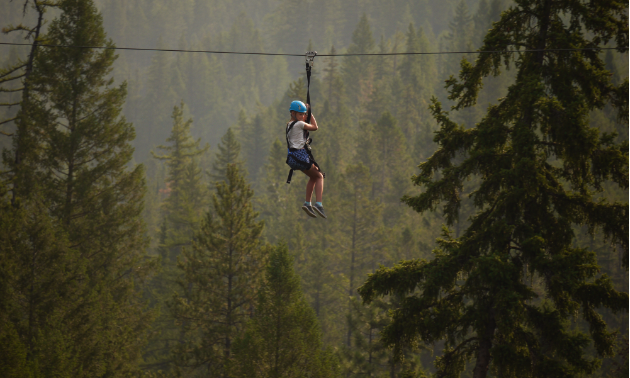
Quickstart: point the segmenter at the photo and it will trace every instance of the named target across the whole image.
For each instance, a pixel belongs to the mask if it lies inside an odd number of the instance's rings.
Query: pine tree
[[[321,334],[315,313],[306,301],[300,287],[300,280],[293,270],[293,262],[285,245],[279,245],[270,254],[264,281],[258,295],[253,319],[248,323],[246,333],[236,341],[234,348],[235,360],[234,369],[236,377],[323,377],[334,377],[339,376],[331,351],[322,348]]]
[[[262,178],[262,187],[259,208],[261,212],[261,218],[265,220],[265,236],[270,242],[277,243],[283,240],[289,240],[293,231],[293,227],[286,226],[288,220],[295,217],[295,200],[299,194],[303,193],[303,189],[294,184],[286,185],[286,180],[290,167],[285,163],[287,154],[286,146],[286,142],[276,139],[272,145],[269,154],[264,170],[266,175]]]
[[[43,331],[44,342],[60,342],[60,352],[66,348],[72,351],[73,364],[81,367],[75,376],[97,376],[134,371],[147,318],[134,283],[141,276],[146,265],[142,260],[146,242],[141,215],[144,184],[142,166],[129,167],[133,150],[130,143],[135,136],[133,128],[120,114],[126,93],[125,84],[113,88],[110,75],[115,56],[113,50],[97,50],[85,48],[52,48],[39,51],[35,57],[31,77],[31,102],[28,113],[31,130],[38,139],[39,149],[26,160],[37,180],[38,201],[46,206],[52,224],[61,225],[74,259],[73,265],[58,268],[73,278],[69,293],[74,302],[63,318],[56,318],[56,314],[48,314],[54,321],[71,325],[62,331],[53,327],[53,332],[64,332],[63,339],[54,341]],[[115,47],[104,33],[101,17],[92,2],[87,0],[64,0],[59,3],[60,16],[50,24],[45,38],[51,45]],[[66,289],[51,282],[51,287],[62,292]]]
[[[348,97],[349,103],[353,105],[353,109],[360,110],[360,105],[365,103],[370,92],[368,88],[371,79],[374,62],[372,57],[348,56],[344,58],[342,66],[342,74]],[[352,35],[352,42],[346,52],[350,54],[373,53],[376,46],[370,25],[366,14],[364,12]]]
[[[141,104],[141,116],[138,120],[137,128],[139,133],[146,136],[146,141],[136,150],[136,156],[140,159],[144,159],[150,150],[167,138],[169,127],[168,117],[172,104],[177,102],[178,98],[172,87],[169,85],[172,79],[172,64],[169,60],[169,56],[163,52],[157,52],[153,55],[146,80],[146,95]],[[161,36],[156,47],[161,48],[166,48]]]
[[[325,76],[323,82],[323,88],[324,101],[318,102],[324,105],[314,110],[319,118],[317,118],[325,121],[322,128],[318,131],[315,146],[318,158],[323,161],[324,157],[329,158],[337,164],[331,165],[323,165],[325,172],[331,177],[344,168],[343,163],[349,159],[354,153],[353,141],[355,132],[347,105],[347,98],[343,80],[337,63],[334,57],[330,57],[324,70]],[[331,49],[331,54],[335,54],[334,45]]]
[[[239,139],[241,140],[246,164],[245,166],[252,182],[258,183],[264,163],[266,160],[269,149],[271,145],[270,141],[273,133],[269,131],[269,122],[265,122],[273,117],[267,117],[265,108],[258,104],[258,106],[252,110],[255,114],[252,116],[251,120],[247,120],[244,115],[239,114]]]
[[[607,179],[626,190],[628,186],[628,142],[616,143],[614,137],[587,124],[590,111],[608,106],[614,107],[627,123],[628,83],[614,86],[598,51],[544,51],[552,49],[588,48],[602,45],[615,38],[618,51],[627,51],[628,27],[625,2],[577,4],[530,0],[521,1],[504,13],[486,36],[481,50],[503,51],[499,54],[483,54],[472,64],[463,59],[459,79],[449,80],[450,98],[456,102],[455,110],[473,105],[484,78],[513,56],[507,51],[519,48],[538,50],[514,56],[517,76],[506,97],[490,108],[482,121],[468,130],[452,121],[436,100],[431,111],[442,127],[435,138],[440,147],[421,167],[413,182],[425,188],[423,193],[403,200],[418,212],[434,209],[441,200],[448,224],[455,222],[461,202],[458,193],[475,174],[482,179],[472,195],[476,210],[461,238],[454,239],[446,230],[432,261],[408,260],[392,268],[382,268],[368,279],[360,291],[365,302],[390,293],[403,299],[383,334],[384,341],[399,350],[406,345],[422,341],[428,343],[445,340],[445,350],[435,363],[441,376],[458,376],[470,359],[473,365],[473,376],[568,377],[594,374],[600,363],[598,357],[614,356],[615,337],[602,317],[600,308],[616,312],[628,310],[628,294],[615,290],[609,277],[601,273],[594,250],[576,245],[574,226],[584,226],[591,232],[600,230],[612,246],[622,248],[626,270],[628,262],[628,203],[610,202],[596,197]],[[584,328],[569,323],[578,316]],[[595,357],[586,352],[593,347]]]
[[[163,213],[167,221],[166,246],[175,247],[177,251],[183,246],[190,245],[194,234],[198,229],[208,201],[208,195],[205,185],[202,180],[202,172],[199,166],[199,158],[208,151],[209,146],[200,147],[201,140],[192,138],[190,130],[193,122],[191,118],[185,121],[183,116],[184,108],[183,101],[179,107],[175,106],[172,113],[173,127],[170,135],[166,140],[170,144],[166,146],[162,145],[156,147],[166,152],[164,156],[152,152],[154,158],[165,161],[168,171],[166,181],[168,195],[163,205]],[[173,264],[176,260],[176,253],[168,258]]]
[[[396,106],[392,110],[400,121],[400,127],[407,138],[407,146],[412,146],[414,141],[418,138],[426,138],[427,134],[424,129],[426,124],[425,120],[428,116],[429,95],[433,93],[433,83],[436,72],[433,59],[422,56],[405,55],[399,65],[400,91],[392,90],[397,96]],[[406,37],[406,53],[430,51],[429,44],[421,27],[416,33],[414,26],[410,23]]]
[[[359,151],[368,156],[365,160],[373,180],[372,187],[372,198],[378,199],[380,202],[390,204],[388,213],[398,207],[400,198],[410,186],[406,181],[409,174],[408,167],[412,164],[408,152],[406,140],[394,117],[386,110],[380,117],[375,125],[364,125],[359,140]],[[386,218],[392,218],[392,214],[387,214]]]
[[[0,201],[0,262],[3,268],[0,285],[0,371],[6,377],[36,377],[45,374],[67,377],[71,371],[76,371],[83,361],[75,351],[82,343],[74,338],[78,336],[73,329],[78,319],[73,314],[80,310],[81,303],[77,303],[76,296],[82,294],[80,286],[76,284],[77,274],[85,269],[85,261],[70,246],[62,223],[49,217],[46,201],[31,187],[31,196],[21,201],[18,209],[7,200]]]
[[[351,303],[354,315],[352,319],[352,326],[355,331],[353,335],[353,348],[345,350],[346,358],[350,364],[347,367],[346,376],[353,377],[358,377],[367,376],[371,377],[378,376],[390,370],[390,354],[387,347],[379,341],[379,335],[382,330],[389,322],[387,315],[387,308],[384,301],[373,303],[369,306],[363,306],[357,298],[353,297]]]
[[[382,207],[379,202],[371,199],[371,178],[369,169],[361,164],[356,165],[350,165],[345,169],[340,189],[340,202],[337,207],[346,209],[338,215],[340,223],[328,234],[331,246],[344,255],[344,267],[343,271],[347,278],[346,294],[348,299],[347,310],[347,326],[344,341],[349,348],[352,344],[353,336],[353,310],[350,298],[358,296],[356,291],[364,275],[375,268],[383,251],[380,244],[384,240],[383,230],[380,224]]]
[[[177,281],[179,274],[176,264],[183,248],[191,246],[195,232],[199,230],[203,216],[208,207],[209,197],[207,186],[203,181],[203,174],[198,162],[210,146],[200,146],[201,141],[191,136],[192,119],[184,120],[184,102],[175,107],[172,114],[173,126],[166,145],[157,146],[165,153],[161,155],[152,152],[155,159],[166,163],[165,191],[168,195],[161,205],[160,216],[160,229],[157,235],[157,250],[160,257],[160,270],[147,285],[148,295],[152,306],[160,311],[153,324],[153,332],[144,353],[144,364],[154,370],[168,370],[172,361],[171,351],[180,335],[180,330],[173,320],[165,305],[178,290]]]
[[[209,374],[222,377],[229,376],[228,366],[231,359],[234,339],[242,332],[246,321],[252,315],[255,296],[268,248],[261,241],[263,222],[255,220],[258,214],[253,211],[251,203],[253,193],[235,164],[227,164],[225,181],[216,182],[216,192],[213,196],[213,209],[207,213],[200,230],[196,235],[190,250],[184,250],[178,264],[182,274],[179,283],[182,294],[175,294],[170,304],[173,316],[181,325],[182,333],[179,346],[174,350],[175,363],[190,374]]]
[[[490,19],[491,9],[489,4],[487,0],[480,0],[477,11],[473,17],[474,26],[472,43],[474,47],[480,46],[483,42],[483,38],[484,38],[488,30],[491,26],[492,20]],[[499,4],[492,4],[496,6]]]
[[[0,70],[0,93],[4,92],[7,102],[0,103],[0,107],[9,110],[8,116],[0,119],[0,126],[14,123],[16,129],[12,133],[0,131],[0,136],[12,136],[12,149],[3,152],[3,162],[9,171],[0,173],[0,178],[12,183],[12,204],[17,207],[20,198],[28,198],[30,188],[34,186],[37,180],[33,174],[34,168],[31,164],[33,159],[33,154],[37,154],[39,143],[33,124],[31,109],[33,101],[31,93],[33,89],[32,76],[35,59],[42,41],[42,34],[45,22],[45,15],[48,9],[56,6],[56,3],[33,0],[31,4],[26,0],[23,5],[23,16],[26,16],[29,8],[33,9],[37,16],[36,24],[31,27],[21,24],[15,26],[9,25],[2,29],[4,34],[27,32],[27,37],[31,42],[30,50],[25,60],[21,59],[7,67]],[[19,109],[15,114],[11,114],[11,108],[19,105]],[[16,97],[18,93],[20,96],[19,101]]]
[[[221,139],[221,142],[218,146],[218,151],[213,162],[212,170],[209,175],[213,183],[217,183],[221,181],[225,181],[227,178],[227,170],[230,165],[235,165],[242,172],[244,169],[244,163],[240,157],[241,146],[237,139],[236,135],[232,128],[229,128]]]
[[[449,22],[449,28],[448,32],[444,37],[445,48],[449,51],[467,51],[471,50],[471,45],[473,34],[473,19],[464,0],[461,0],[456,7],[453,20]],[[452,55],[443,57],[444,64],[442,66],[441,76],[444,77],[454,72],[457,72],[458,64],[462,57],[458,55]]]
[[[307,0],[282,0],[278,5],[273,12],[267,15],[265,24],[268,25],[266,33],[274,41],[273,46],[278,46],[279,49],[286,52],[290,51],[294,51],[296,43],[305,43],[308,39],[312,22],[310,17],[303,18],[297,15],[303,15],[308,7]],[[296,15],[293,17],[287,17],[287,15]],[[291,38],[287,38],[290,34]]]

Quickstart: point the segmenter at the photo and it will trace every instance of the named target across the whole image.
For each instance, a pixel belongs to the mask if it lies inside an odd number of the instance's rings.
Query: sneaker
[[[303,210],[311,217],[316,218],[317,216],[314,211],[313,208],[313,206],[304,204],[302,207]]]
[[[324,211],[324,210],[323,206],[322,206],[315,204],[313,207],[316,212],[319,213],[320,216],[326,219],[327,217]]]

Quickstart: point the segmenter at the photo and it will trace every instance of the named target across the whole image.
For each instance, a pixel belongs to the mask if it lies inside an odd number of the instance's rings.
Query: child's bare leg
[[[305,198],[306,202],[311,202],[311,199],[314,187],[315,187],[316,181],[313,179],[311,178],[310,177],[306,187],[306,194]]]
[[[322,198],[324,185],[324,181],[323,177],[320,172],[320,177],[316,180],[315,185],[316,200],[321,203],[322,202]]]
[[[315,189],[317,203],[322,201],[323,187],[323,182],[324,180],[322,175],[316,167],[313,164],[309,170],[303,171],[309,178],[306,189],[306,196],[305,198],[307,202],[311,201],[313,189]]]

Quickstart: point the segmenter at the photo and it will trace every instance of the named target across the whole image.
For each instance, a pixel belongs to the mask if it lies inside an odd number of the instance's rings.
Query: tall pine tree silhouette
[[[73,278],[72,293],[76,306],[65,321],[72,325],[67,336],[75,351],[73,358],[80,363],[82,376],[99,376],[132,369],[141,343],[141,335],[145,322],[143,311],[134,283],[145,264],[141,262],[146,245],[143,222],[140,217],[144,192],[144,171],[142,166],[130,166],[133,150],[130,142],[136,137],[133,127],[120,115],[126,94],[126,83],[114,87],[111,72],[116,57],[112,49],[68,48],[43,49],[37,54],[32,72],[33,103],[29,112],[40,146],[30,163],[41,189],[42,203],[49,205],[49,217],[63,225],[70,246],[76,254],[74,265],[64,269]],[[99,46],[114,47],[114,43],[105,36],[101,17],[91,0],[64,0],[59,3],[60,15],[49,26],[46,39],[50,44],[72,46]]]
[[[313,376],[325,378],[338,376],[338,368],[331,351],[322,348],[321,333],[315,314],[306,301],[300,286],[300,280],[293,268],[293,261],[286,246],[281,244],[271,251],[264,278],[256,303],[256,312],[254,318],[248,323],[246,333],[235,343],[235,364],[234,372],[237,377],[296,377]]]
[[[595,252],[576,245],[574,226],[587,226],[590,231],[601,230],[611,243],[624,251],[626,268],[628,261],[628,204],[612,203],[596,198],[607,180],[622,188],[628,188],[628,145],[588,124],[589,111],[611,105],[627,123],[628,82],[615,86],[598,51],[543,51],[550,49],[588,48],[602,45],[614,38],[618,51],[627,51],[628,22],[624,12],[628,3],[617,1],[603,3],[560,3],[548,0],[526,0],[509,9],[486,35],[482,49],[502,52],[480,55],[473,64],[463,59],[459,79],[449,79],[450,99],[456,102],[455,111],[474,105],[485,76],[497,71],[502,62],[514,58],[518,70],[516,80],[500,103],[489,107],[486,116],[470,130],[453,122],[435,99],[432,110],[441,127],[435,138],[440,148],[421,166],[413,181],[424,188],[423,193],[402,200],[418,212],[434,209],[441,201],[449,225],[457,219],[461,199],[459,194],[471,177],[481,177],[472,195],[476,210],[462,236],[454,240],[446,230],[432,261],[407,260],[393,268],[380,268],[359,291],[366,302],[389,293],[404,298],[399,308],[393,312],[393,323],[383,331],[383,340],[398,350],[419,340],[429,343],[445,338],[445,349],[435,362],[440,376],[458,376],[471,359],[474,378],[484,378],[490,373],[499,376],[567,377],[593,374],[601,362],[596,358],[614,355],[614,332],[609,330],[601,314],[603,308],[616,312],[628,310],[628,294],[615,290],[609,277],[601,274]],[[575,329],[569,322],[578,315],[587,325],[585,330]],[[521,47],[536,51],[513,56],[507,51]],[[597,356],[586,354],[592,345]]]
[[[253,315],[255,294],[258,288],[259,280],[269,250],[261,239],[264,223],[255,219],[259,216],[253,209],[251,203],[253,193],[235,163],[227,164],[225,181],[217,182],[211,211],[207,213],[200,230],[196,235],[191,249],[183,251],[178,265],[182,274],[179,280],[182,294],[175,294],[170,304],[173,316],[180,322],[183,333],[180,344],[174,351],[176,364],[184,369],[209,371],[213,376],[228,377],[233,340],[241,333],[247,319]]]

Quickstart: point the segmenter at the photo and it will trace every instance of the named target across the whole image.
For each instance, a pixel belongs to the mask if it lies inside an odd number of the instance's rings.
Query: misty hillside
[[[0,268],[0,369],[8,377],[392,377],[626,377],[628,362],[628,3],[543,0],[100,0],[4,0],[0,2],[0,23],[4,29],[0,47]],[[313,120],[303,110],[288,112],[294,101],[305,101],[309,90]],[[305,68],[305,51],[317,51],[309,88]],[[300,117],[298,143],[289,145],[286,128]],[[286,161],[307,157],[298,170]],[[310,130],[312,156],[302,138]]]

